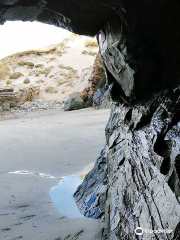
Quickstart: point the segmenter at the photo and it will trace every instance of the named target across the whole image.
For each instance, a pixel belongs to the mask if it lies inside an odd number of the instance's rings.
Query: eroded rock
[[[180,58],[180,20],[179,16],[180,8],[179,1],[141,0],[90,0],[74,1],[70,0],[50,1],[36,1],[31,2],[18,0],[3,0],[0,6],[0,24],[7,20],[40,21],[69,29],[77,33],[91,35],[97,34],[111,96],[114,102],[109,122],[106,129],[107,147],[101,155],[93,169],[79,188],[75,195],[79,208],[88,217],[101,218],[104,222],[103,240],[132,240],[136,239],[149,240],[180,240],[180,176],[179,172],[180,160],[180,139],[179,132],[180,125],[179,101],[180,70],[179,66]],[[140,237],[136,236],[134,230],[137,226],[152,230],[165,229],[173,230],[171,233],[159,233],[145,234]]]
[[[95,169],[91,171],[85,179],[84,183],[79,187],[75,195],[79,208],[84,215],[87,210],[93,213],[98,206],[101,214],[97,218],[101,217],[105,223],[103,239],[138,239],[134,232],[138,226],[144,229],[155,230],[161,229],[172,230],[171,234],[145,234],[140,238],[145,240],[158,239],[178,239],[179,235],[176,231],[179,229],[180,213],[180,171],[179,167],[180,145],[180,124],[179,120],[180,92],[180,88],[176,88],[173,92],[169,92],[156,96],[153,101],[148,102],[144,105],[139,104],[132,107],[126,107],[120,104],[113,107],[110,119],[106,129],[107,145],[106,149],[107,155],[105,156],[103,167],[103,177],[96,178],[101,173],[102,163],[97,161]],[[93,195],[95,199],[96,205],[88,203]],[[96,181],[90,188],[89,185],[95,177]],[[96,217],[91,213],[87,217]]]
[[[64,109],[65,111],[78,110],[83,108],[84,107],[84,103],[80,93],[74,93],[74,95],[73,93],[67,101],[65,101],[64,105]]]

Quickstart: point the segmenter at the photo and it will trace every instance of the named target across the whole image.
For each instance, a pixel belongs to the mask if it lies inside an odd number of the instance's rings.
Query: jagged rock
[[[101,89],[97,89],[97,90],[94,94],[93,98],[93,102],[97,105],[100,105],[100,100],[102,96],[102,94]]]
[[[81,99],[80,93],[76,93],[72,94],[68,100],[64,103],[64,110],[67,111],[82,109],[84,107],[84,103],[82,97]]]
[[[98,159],[94,169],[87,175],[84,181],[75,194],[76,201],[82,213],[88,217],[97,218],[101,217],[105,223],[103,239],[138,239],[133,230],[139,227],[152,230],[165,229],[173,230],[171,234],[145,234],[140,238],[145,240],[156,239],[178,239],[177,230],[179,229],[180,213],[180,171],[179,167],[180,145],[180,124],[179,120],[180,94],[180,87],[171,92],[167,92],[157,96],[151,101],[143,105],[139,104],[132,107],[126,107],[122,105],[114,105],[109,122],[106,128],[107,147],[105,149],[107,155],[103,155],[103,164],[100,160],[102,156]],[[93,213],[98,209],[99,215]]]
[[[108,89],[104,92],[101,91],[101,89],[98,89],[94,94],[93,101],[93,105],[95,108],[102,109],[110,109],[111,107],[112,102],[111,97],[109,91],[109,89]],[[106,89],[105,87],[104,90]]]
[[[88,81],[89,82],[88,86],[85,87],[81,94],[82,99],[83,97],[84,102],[84,106],[87,107],[98,106],[99,108],[101,104],[101,100],[104,96],[104,92],[105,93],[108,87],[106,85],[106,77],[105,72],[101,59],[100,54],[98,54],[95,60],[92,71],[91,75]]]
[[[179,16],[180,8],[179,0],[167,0],[163,1],[157,0],[121,0],[86,0],[78,1],[66,0],[52,1],[48,0],[44,1],[35,0],[31,2],[19,0],[15,1],[3,0],[0,6],[0,24],[8,20],[39,21],[60,26],[81,34],[93,35],[97,34],[100,48],[100,52],[106,72],[107,80],[114,105],[112,109],[111,116],[106,129],[107,147],[107,155],[101,155],[94,168],[86,178],[84,182],[78,189],[75,195],[79,208],[87,217],[101,218],[104,222],[103,240],[133,240],[137,239],[146,240],[180,240],[180,234],[180,156],[180,102],[180,92],[179,88],[180,82],[180,70],[179,66],[180,58],[180,20]],[[173,231],[170,233],[158,233],[144,234],[138,238],[133,231],[137,227],[141,227],[151,230],[168,229]]]

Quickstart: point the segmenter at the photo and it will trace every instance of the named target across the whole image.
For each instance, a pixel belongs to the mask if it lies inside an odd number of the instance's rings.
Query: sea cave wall
[[[87,217],[100,218],[104,224],[102,238],[106,240],[131,240],[135,239],[152,240],[180,240],[180,86],[180,2],[176,0],[103,0],[81,0],[77,1],[69,0],[53,1],[43,0],[39,1],[15,0],[0,0],[0,22],[3,23],[7,20],[36,20],[67,28],[77,33],[89,35],[97,35],[102,60],[105,68],[107,81],[113,102],[110,118],[106,128],[106,144],[95,164],[94,168],[86,177],[84,181],[75,194],[76,201],[80,210]],[[156,231],[137,236],[134,231],[137,227]],[[169,230],[169,232],[158,231],[156,230]]]
[[[179,64],[177,52],[180,46],[179,31],[175,33],[173,29],[168,33],[163,17],[158,23],[159,32],[155,33],[157,29],[153,30],[151,35],[151,26],[147,25],[147,29],[134,27],[139,22],[133,23],[127,18],[121,18],[116,15],[102,28],[98,36],[101,54],[106,72],[113,102],[110,119],[106,127],[106,145],[96,163],[95,167],[86,177],[84,181],[75,194],[76,201],[81,211],[85,216],[93,218],[101,218],[104,223],[103,239],[120,240],[142,239],[146,240],[159,239],[180,239],[180,170],[179,166],[180,152],[180,89],[178,79],[179,72],[177,65]],[[139,227],[148,230],[155,230],[155,232],[145,233],[141,236],[135,234],[135,229]],[[176,41],[172,42],[173,34],[177,36]],[[164,34],[163,28],[166,32],[166,39]],[[158,230],[166,230],[164,233]]]

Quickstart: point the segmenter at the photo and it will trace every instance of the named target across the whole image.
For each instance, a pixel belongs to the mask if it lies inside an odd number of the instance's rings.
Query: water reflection
[[[83,215],[81,215],[78,209],[75,201],[73,197],[73,195],[77,188],[82,182],[82,180],[77,175],[74,175],[66,177],[61,181],[58,186],[52,188],[50,192],[50,197],[51,195],[52,200],[57,207],[60,212],[68,217],[72,218],[76,218],[83,217]]]
[[[73,195],[77,189],[77,188],[82,182],[86,174],[93,168],[93,164],[90,164],[89,166],[84,169],[84,171],[77,173],[77,174],[65,177],[60,182],[58,186],[52,188],[50,192],[50,195],[53,202],[58,208],[59,212],[60,212],[68,217],[73,218],[83,218],[84,216],[80,213],[78,209],[75,201]]]

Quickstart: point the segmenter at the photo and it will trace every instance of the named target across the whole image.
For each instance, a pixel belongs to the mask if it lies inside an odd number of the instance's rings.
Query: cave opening
[[[73,195],[78,186],[92,167],[87,170],[82,170],[95,160],[105,142],[104,129],[109,117],[109,108],[97,110],[80,105],[82,109],[70,109],[79,111],[69,111],[61,113],[62,107],[71,94],[81,91],[87,102],[91,102],[90,107],[94,101],[101,102],[101,95],[103,90],[107,97],[107,85],[105,86],[105,75],[100,58],[97,41],[93,38],[68,32],[62,38],[62,31],[58,27],[50,26],[60,31],[59,39],[50,33],[49,28],[42,30],[43,23],[38,23],[37,29],[34,22],[6,22],[0,30],[3,34],[8,33],[6,39],[2,39],[0,61],[0,110],[3,109],[1,117],[3,129],[1,133],[1,158],[5,159],[4,168],[8,175],[5,185],[8,190],[3,198],[9,203],[8,210],[14,204],[16,221],[18,217],[18,211],[22,210],[21,219],[28,219],[32,224],[32,228],[23,233],[16,228],[11,233],[12,238],[20,233],[26,236],[35,234],[34,230],[45,226],[45,230],[40,234],[42,240],[46,231],[46,236],[58,238],[58,234],[65,236],[72,232],[75,236],[81,227],[89,232],[90,237],[100,231],[99,227],[95,222],[88,219],[81,221],[82,216],[77,208]],[[68,218],[68,223],[72,224],[72,228],[63,230],[63,218]],[[94,76],[90,79],[93,85],[86,86],[93,72]],[[42,224],[38,225],[39,218],[43,213]],[[74,226],[73,217],[77,219],[77,226]],[[98,84],[93,80],[96,75]],[[7,223],[3,218],[3,227]],[[55,106],[48,101],[55,101]],[[88,226],[93,226],[94,233]],[[19,24],[19,30],[14,26]],[[93,67],[96,61],[98,67]],[[3,202],[3,209],[6,204]],[[60,224],[60,231],[57,222]],[[91,91],[90,95],[86,95]]]

